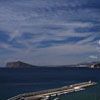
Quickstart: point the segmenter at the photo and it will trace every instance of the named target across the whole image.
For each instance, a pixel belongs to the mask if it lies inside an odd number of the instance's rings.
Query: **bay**
[[[89,80],[94,81],[98,83],[97,85],[89,88],[84,91],[80,91],[75,93],[71,93],[64,95],[60,96],[60,99],[63,100],[95,100],[99,100],[100,98],[100,69],[81,68],[69,68],[61,67],[63,68],[55,67],[56,68],[50,67],[42,67],[37,68],[25,68],[27,69],[21,68],[17,69],[1,68],[0,71],[0,100],[5,100],[13,96],[23,93],[38,91],[48,89],[55,88],[59,87],[76,83],[82,82],[89,81]]]

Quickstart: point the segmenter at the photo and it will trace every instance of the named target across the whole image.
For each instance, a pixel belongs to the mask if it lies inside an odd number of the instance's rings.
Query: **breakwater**
[[[84,88],[88,88],[86,87],[92,86],[96,84],[96,82],[88,81],[89,82],[85,82],[69,85],[70,86],[65,86],[58,88],[50,89],[41,91],[28,93],[20,94],[11,98],[7,99],[10,100],[49,100],[49,97],[55,96],[63,94],[67,94],[67,93],[79,91],[83,89]]]

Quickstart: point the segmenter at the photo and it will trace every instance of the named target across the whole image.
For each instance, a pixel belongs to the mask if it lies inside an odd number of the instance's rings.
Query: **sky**
[[[20,60],[31,64],[38,65],[60,65],[73,64],[82,62],[95,61],[99,61],[100,57],[100,1],[98,0],[0,0],[0,66],[4,66],[5,63],[11,61],[15,61]]]

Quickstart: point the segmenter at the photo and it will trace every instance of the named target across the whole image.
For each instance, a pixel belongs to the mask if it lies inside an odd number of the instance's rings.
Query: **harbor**
[[[97,84],[96,82],[88,81],[89,82],[85,82],[69,85],[70,86],[65,86],[58,88],[51,89],[35,92],[33,92],[21,94],[18,95],[10,98],[7,100],[51,100],[50,98],[54,97],[56,98],[52,100],[58,100],[59,100],[58,96],[61,95],[73,92],[75,92],[79,91],[84,90],[88,87],[93,86]]]

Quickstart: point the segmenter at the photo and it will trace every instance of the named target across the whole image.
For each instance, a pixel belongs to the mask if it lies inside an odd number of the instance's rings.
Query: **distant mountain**
[[[27,68],[38,67],[30,64],[29,64],[19,61],[15,61],[17,62],[8,62],[6,65],[7,68]]]
[[[85,63],[77,64],[78,67],[83,67],[96,68],[100,68],[100,62],[99,61],[97,62],[91,62]]]
[[[6,65],[7,68],[27,68],[40,67],[60,67],[58,68],[64,67],[68,68],[69,67],[81,67],[79,68],[83,67],[94,68],[100,68],[100,62],[96,62],[82,63],[74,65],[64,65],[60,66],[62,65],[58,66],[38,66],[29,64],[24,62],[18,61],[15,62],[8,62]]]

